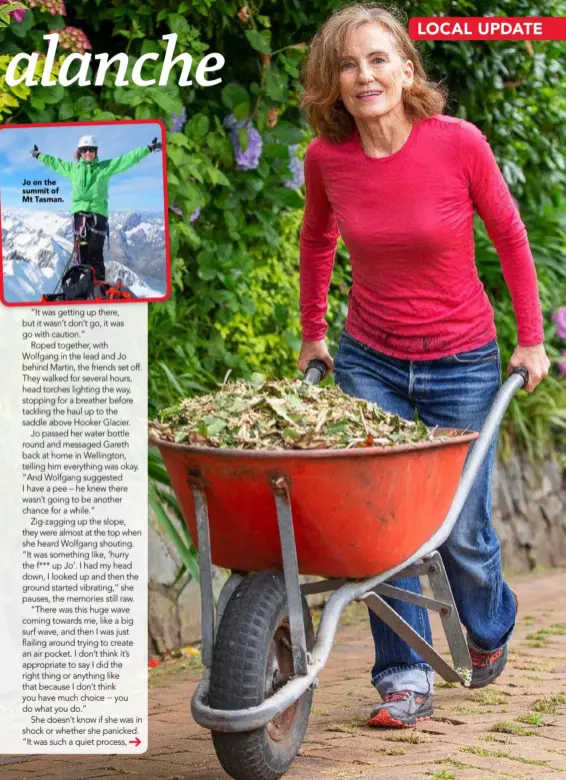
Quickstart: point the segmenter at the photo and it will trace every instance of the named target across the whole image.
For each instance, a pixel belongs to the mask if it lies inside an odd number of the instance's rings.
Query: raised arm
[[[70,178],[72,169],[74,165],[72,162],[63,160],[57,157],[52,156],[39,151],[35,145],[33,151],[32,149],[31,155],[40,161],[42,164],[56,172]]]
[[[525,227],[489,144],[480,129],[465,121],[460,128],[460,159],[467,177],[472,198],[477,210],[498,253],[504,278],[511,295],[517,326],[517,348],[510,362],[512,368],[527,362],[531,378],[526,389],[532,390],[548,372],[549,364],[543,345],[544,334],[536,271]]]
[[[109,160],[103,161],[101,164],[107,176],[113,176],[124,172],[139,162],[151,153],[149,146],[143,146],[135,149],[129,152]]]

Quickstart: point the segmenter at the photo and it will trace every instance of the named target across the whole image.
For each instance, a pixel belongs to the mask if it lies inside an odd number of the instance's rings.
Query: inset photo
[[[156,120],[3,126],[0,133],[1,272],[0,297],[5,305],[51,304],[87,301],[137,302],[166,300],[170,293],[170,277],[164,124]]]

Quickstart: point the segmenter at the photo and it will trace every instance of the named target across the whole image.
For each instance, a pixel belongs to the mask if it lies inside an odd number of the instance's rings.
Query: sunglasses
[[[89,153],[96,153],[98,148],[94,147],[82,147],[78,150],[80,154]]]

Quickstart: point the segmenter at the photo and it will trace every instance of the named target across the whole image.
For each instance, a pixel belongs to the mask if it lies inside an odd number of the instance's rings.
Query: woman
[[[152,152],[161,149],[161,145],[156,138],[149,144],[112,159],[100,161],[98,157],[98,145],[94,136],[88,135],[80,137],[75,155],[76,163],[71,162],[40,152],[36,145],[30,154],[47,167],[71,180],[72,188],[72,197],[71,210],[73,214],[74,230],[78,243],[80,263],[92,267],[98,281],[105,281],[105,269],[103,251],[105,238],[108,233],[108,191],[110,178],[127,170]]]
[[[308,119],[317,136],[307,150],[305,165],[307,199],[301,238],[301,317],[303,341],[297,366],[303,372],[312,358],[321,358],[331,371],[334,365],[325,343],[327,299],[337,238],[341,234],[350,253],[353,281],[346,322],[335,363],[336,381],[345,392],[371,401],[410,420],[416,411],[425,424],[479,430],[502,380],[493,312],[474,265],[473,214],[478,211],[496,248],[513,301],[519,339],[508,368],[524,366],[530,371],[527,391],[532,392],[548,371],[536,275],[525,229],[487,141],[477,128],[466,121],[442,115],[445,93],[428,81],[418,53],[399,20],[374,3],[342,7],[325,23],[313,41],[306,69],[304,102]],[[517,600],[503,579],[499,544],[491,525],[490,481],[496,446],[495,441],[450,537],[440,550],[467,635],[473,664],[473,688],[489,684],[502,672],[507,656],[507,644],[516,620]],[[421,658],[370,611],[376,656],[371,679],[384,701],[370,715],[369,725],[407,727],[432,714],[433,671]],[[415,630],[431,642],[427,610],[392,600],[393,606]],[[394,581],[399,587],[420,592],[418,578]]]

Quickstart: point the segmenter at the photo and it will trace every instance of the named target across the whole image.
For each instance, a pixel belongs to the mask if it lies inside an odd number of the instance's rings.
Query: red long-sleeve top
[[[480,347],[496,337],[493,310],[476,270],[474,257],[473,218],[476,209],[499,255],[502,271],[513,301],[520,346],[540,344],[544,339],[536,273],[523,222],[485,137],[478,128],[465,120],[441,115],[415,122],[405,146],[388,157],[372,158],[363,151],[357,131],[347,140],[336,145],[320,137],[308,146],[305,162],[306,204],[300,244],[300,305],[303,340],[319,340],[325,337],[328,292],[338,237],[341,233],[350,255],[353,282],[345,328],[355,339],[389,356],[409,360],[436,359]]]

